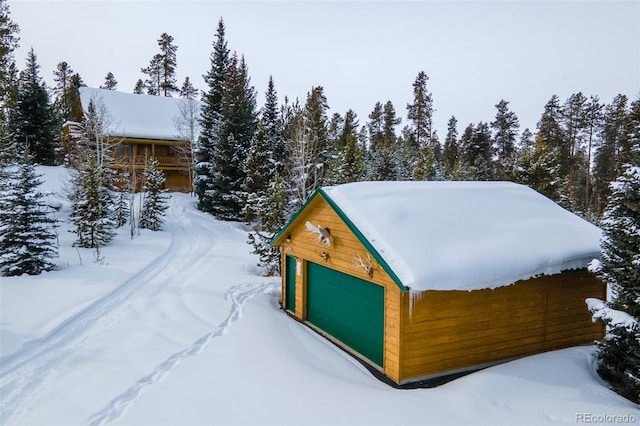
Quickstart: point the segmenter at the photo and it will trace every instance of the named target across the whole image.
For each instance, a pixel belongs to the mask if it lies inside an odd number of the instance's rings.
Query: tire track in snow
[[[220,324],[215,330],[201,337],[190,346],[174,354],[161,363],[149,374],[141,378],[131,387],[116,397],[103,409],[89,417],[85,422],[90,425],[101,425],[115,421],[122,417],[128,407],[138,399],[147,388],[161,381],[184,361],[201,353],[211,341],[227,334],[231,326],[242,317],[243,307],[248,299],[259,294],[267,294],[277,289],[277,283],[271,283],[237,285],[229,289],[225,296],[225,300],[231,300],[231,306],[229,315]]]
[[[186,216],[186,210],[172,201],[167,218],[179,229],[173,229],[168,249],[141,270],[112,291],[60,324],[46,336],[26,343],[22,349],[1,359],[2,367],[0,374],[0,409],[3,423],[7,423],[30,407],[44,388],[63,372],[70,358],[92,337],[116,321],[123,309],[130,305],[141,290],[156,291],[183,270],[194,260],[205,255],[208,248],[214,244],[215,236],[210,229],[195,229],[194,225]]]

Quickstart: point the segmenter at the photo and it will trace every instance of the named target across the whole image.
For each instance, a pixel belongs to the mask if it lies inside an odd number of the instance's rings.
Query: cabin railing
[[[144,166],[148,162],[150,157],[146,156],[115,156],[113,159],[113,166]],[[181,157],[163,156],[159,157],[155,157],[158,161],[160,167],[171,167],[169,166],[177,167],[175,166],[181,167],[188,168],[189,164],[189,159]]]

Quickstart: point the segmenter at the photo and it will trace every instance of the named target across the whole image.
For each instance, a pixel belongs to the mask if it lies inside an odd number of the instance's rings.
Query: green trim
[[[406,287],[392,269],[374,247],[370,243],[367,238],[363,235],[357,227],[342,210],[322,188],[318,188],[309,198],[305,203],[294,215],[282,229],[273,239],[270,243],[271,246],[277,245],[279,241],[289,228],[297,219],[311,202],[319,195],[324,199],[345,223],[367,250],[372,254],[374,258],[402,291],[408,290],[408,287]]]
[[[392,269],[374,247],[370,243],[367,238],[363,235],[357,227],[342,210],[321,187],[318,191],[339,216],[347,225],[348,227],[356,236],[365,247],[373,256],[375,260],[379,263],[391,278],[402,291],[409,290],[402,282]]]

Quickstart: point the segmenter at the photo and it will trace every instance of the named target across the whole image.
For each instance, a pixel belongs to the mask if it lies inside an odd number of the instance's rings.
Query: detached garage
[[[507,182],[362,182],[318,189],[271,243],[282,248],[282,306],[288,312],[398,384],[471,370],[526,355],[590,342],[603,336],[603,326],[593,323],[584,301],[588,297],[605,298],[605,285],[586,270],[587,263],[599,256],[600,230],[527,187]]]

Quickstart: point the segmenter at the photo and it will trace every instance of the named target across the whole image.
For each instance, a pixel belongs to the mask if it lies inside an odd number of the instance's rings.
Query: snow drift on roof
[[[125,93],[111,90],[80,87],[79,91],[83,110],[86,110],[91,99],[102,102],[113,119],[112,129],[107,129],[108,136],[114,136],[149,139],[179,140],[174,120],[179,116],[179,105],[185,99],[157,96]]]
[[[507,182],[361,182],[325,188],[324,192],[336,203],[373,246],[405,285],[416,291],[433,290],[472,290],[502,286],[543,274],[554,274],[565,270],[585,268],[592,259],[599,257],[600,229],[559,206],[544,196],[525,186]]]

